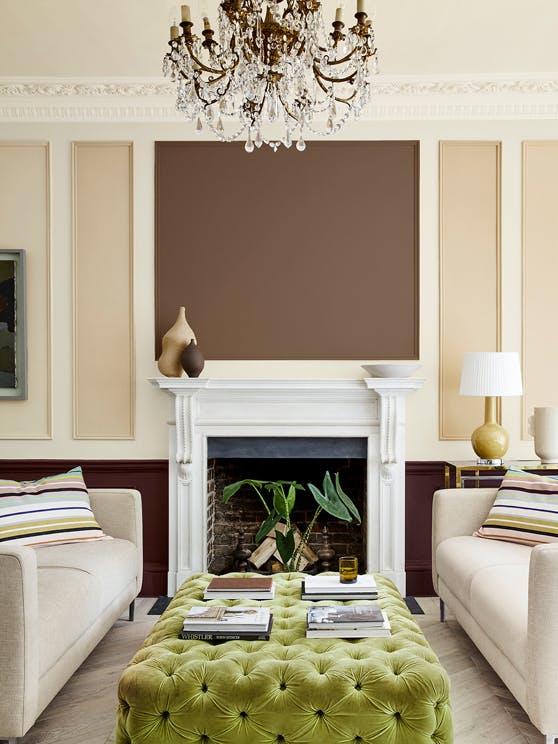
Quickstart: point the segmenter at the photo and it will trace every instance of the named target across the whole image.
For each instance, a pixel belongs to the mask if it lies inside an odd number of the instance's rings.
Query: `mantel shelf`
[[[274,379],[270,378],[195,378],[183,377],[179,378],[163,377],[150,378],[149,382],[160,389],[179,392],[210,389],[221,390],[273,390],[277,391],[312,390],[361,390],[365,389],[376,390],[416,390],[422,388],[425,382],[425,378],[363,378],[359,379],[329,378]]]

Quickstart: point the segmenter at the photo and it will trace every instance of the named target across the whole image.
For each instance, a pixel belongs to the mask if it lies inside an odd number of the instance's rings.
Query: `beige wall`
[[[0,140],[37,140],[50,142],[51,166],[51,188],[53,368],[52,380],[53,440],[47,441],[1,440],[0,457],[9,458],[161,458],[167,455],[166,421],[169,408],[168,398],[146,381],[158,373],[153,358],[153,173],[155,140],[188,138],[189,124],[156,124],[0,123]],[[136,396],[136,439],[131,441],[75,440],[72,431],[72,218],[71,153],[73,141],[132,141],[134,153],[134,300]],[[421,375],[427,379],[424,389],[409,396],[407,459],[468,459],[473,455],[468,441],[440,441],[438,431],[439,290],[438,277],[438,150],[440,140],[475,140],[502,142],[502,350],[521,350],[522,311],[520,302],[522,283],[521,263],[522,141],[555,138],[554,121],[378,122],[347,125],[344,138],[421,139],[420,217],[421,247]],[[359,362],[206,362],[204,376],[331,377],[364,377]],[[510,433],[510,458],[534,457],[532,441],[520,441],[521,399],[508,399],[503,402],[503,423]],[[362,309],[366,313],[366,297]]]
[[[365,0],[365,7],[374,18],[382,73],[409,76],[442,72],[446,74],[541,72],[555,72],[558,68],[558,48],[555,42],[555,31],[558,26],[558,4],[549,0],[531,0],[528,4],[519,0],[424,0],[400,0],[396,2]],[[160,76],[160,64],[174,8],[178,11],[181,0],[165,2],[150,0],[94,0],[58,0],[51,2],[32,0],[0,0],[0,75],[58,76]],[[332,21],[339,0],[324,0],[324,22]],[[202,3],[193,3],[193,18],[198,30]],[[356,0],[346,0],[345,9],[346,18],[355,12]],[[204,3],[211,14],[218,2]]]

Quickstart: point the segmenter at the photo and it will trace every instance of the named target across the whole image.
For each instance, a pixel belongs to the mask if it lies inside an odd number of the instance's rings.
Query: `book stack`
[[[208,585],[204,593],[203,600],[221,599],[219,600],[230,599],[271,600],[275,594],[275,586],[272,581],[271,577],[263,577],[215,577]]]
[[[240,640],[269,640],[273,619],[269,607],[229,606],[195,606],[190,609],[184,621],[180,637],[189,640],[221,641]]]
[[[376,602],[367,605],[337,606],[314,606],[308,608],[306,638],[380,638],[391,637],[391,627],[386,614]]]
[[[302,588],[301,599],[314,601],[323,600],[330,600],[345,601],[362,599],[363,600],[373,600],[378,598],[377,586],[373,576],[369,575],[358,575],[355,583],[349,584],[344,584],[340,582],[338,575],[319,575],[315,576],[307,576],[302,582]]]

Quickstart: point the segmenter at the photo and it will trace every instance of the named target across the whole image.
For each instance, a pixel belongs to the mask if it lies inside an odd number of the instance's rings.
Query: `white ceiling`
[[[376,42],[380,52],[381,72],[386,75],[431,75],[437,77],[486,73],[498,75],[546,75],[558,73],[558,2],[554,0],[532,0],[528,3],[508,0],[367,0],[369,13],[375,15]],[[34,78],[56,76],[103,78],[158,77],[168,35],[169,20],[180,3],[173,4],[168,0],[0,0],[0,77],[23,76]],[[192,0],[191,6],[195,20],[200,18],[201,0]],[[324,16],[333,17],[335,1],[326,0]],[[357,0],[346,0],[346,15],[351,12]],[[217,8],[217,0],[207,0],[207,8]]]

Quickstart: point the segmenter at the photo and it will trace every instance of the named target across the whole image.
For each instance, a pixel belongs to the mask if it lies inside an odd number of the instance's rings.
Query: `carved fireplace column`
[[[373,565],[377,562],[379,572],[391,578],[404,596],[406,592],[405,553],[405,442],[406,420],[406,397],[408,393],[422,387],[424,380],[416,378],[366,378],[364,382],[368,388],[376,393],[379,399],[379,447],[373,452],[369,452],[368,463],[369,493],[372,488],[377,488],[377,498],[369,500],[369,509],[376,507],[377,511],[374,516],[369,512],[369,533],[367,541],[368,566]],[[372,459],[377,458],[373,466]]]

